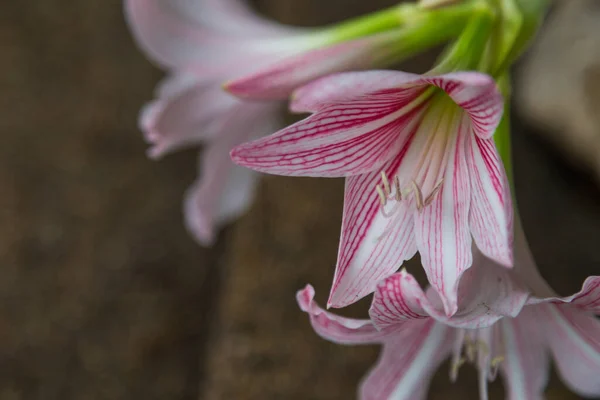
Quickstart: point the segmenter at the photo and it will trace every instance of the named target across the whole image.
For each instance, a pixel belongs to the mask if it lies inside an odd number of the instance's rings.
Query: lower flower
[[[322,309],[313,301],[314,289],[310,286],[299,292],[297,297],[300,307],[309,314],[312,326],[319,335],[333,342],[344,344],[383,344],[383,349],[379,361],[362,382],[360,388],[360,399],[404,399],[417,400],[426,398],[428,382],[443,360],[452,357],[450,377],[455,380],[462,365],[469,362],[478,368],[480,399],[488,399],[487,382],[496,378],[498,372],[503,376],[508,399],[542,399],[548,376],[551,355],[563,380],[573,391],[583,396],[600,396],[600,322],[595,315],[600,313],[600,277],[591,277],[586,280],[581,291],[574,295],[564,298],[538,296],[539,291],[548,293],[548,287],[539,276],[532,263],[524,237],[518,231],[516,240],[524,252],[520,258],[516,247],[515,270],[511,271],[491,263],[489,259],[481,258],[464,277],[459,287],[459,311],[454,317],[446,317],[438,295],[434,290],[423,291],[412,275],[403,270],[381,282],[376,291],[370,311],[370,319],[360,320],[337,316]]]

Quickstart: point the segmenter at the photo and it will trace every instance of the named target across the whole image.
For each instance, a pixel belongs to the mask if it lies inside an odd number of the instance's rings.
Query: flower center
[[[441,188],[443,183],[443,179],[439,180],[428,195],[424,196],[421,188],[413,178],[407,185],[401,186],[399,176],[395,174],[392,184],[383,170],[381,173],[381,184],[376,185],[376,191],[379,197],[381,208],[381,213],[387,218],[391,217],[398,209],[401,202],[407,198],[411,194],[413,195],[417,210],[421,213],[424,208],[430,205]]]
[[[500,364],[504,361],[504,356],[498,352],[497,345],[494,340],[496,337],[495,331],[496,327],[492,327],[474,330],[463,330],[459,331],[456,339],[453,359],[452,361],[450,375],[452,380],[456,380],[460,367],[466,363],[473,364],[487,380],[492,381],[496,378]]]

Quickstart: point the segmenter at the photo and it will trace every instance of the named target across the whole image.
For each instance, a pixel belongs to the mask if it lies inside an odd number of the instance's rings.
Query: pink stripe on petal
[[[575,392],[583,396],[590,397],[600,396],[600,346],[600,320],[579,310],[553,305],[542,305],[538,307],[547,313],[547,321],[544,327],[544,333],[548,339],[555,363],[560,375],[567,385]]]
[[[378,170],[389,160],[396,155],[410,137],[419,121],[423,105],[422,101],[411,98],[399,100],[395,94],[380,93],[326,107],[319,112],[268,137],[236,147],[231,154],[233,160],[238,164],[258,171],[281,175],[331,177],[354,175]]]
[[[386,279],[378,285],[374,297],[369,313],[371,318],[376,326],[381,329],[401,323],[407,320],[416,320],[430,317],[423,309],[422,302],[428,302],[420,286],[413,276],[405,271],[402,271]]]
[[[290,107],[293,112],[315,112],[327,105],[346,101],[350,99],[363,96],[385,90],[395,89],[399,93],[405,94],[409,97],[413,97],[422,92],[426,86],[420,80],[420,75],[397,71],[383,70],[376,70],[372,71],[339,73],[317,79],[296,90],[293,95]]]
[[[532,303],[534,304],[551,302],[564,307],[575,307],[584,311],[600,314],[600,276],[591,276],[586,279],[581,290],[577,293],[570,296],[562,297],[550,297],[538,299],[534,299]]]
[[[511,271],[501,266],[474,250],[474,257],[473,266],[466,271],[460,279],[458,290],[458,308],[455,314],[449,317],[439,305],[441,301],[436,301],[439,297],[435,291],[428,291],[428,301],[422,301],[421,305],[426,312],[438,321],[453,327],[471,329],[483,328],[488,327],[505,317],[513,318],[519,315],[529,298],[529,291],[521,281]]]
[[[422,212],[415,214],[415,228],[417,244],[421,257],[422,263],[430,283],[440,295],[447,315],[451,316],[458,310],[457,299],[458,283],[463,272],[472,265],[471,241],[471,235],[468,224],[471,189],[465,151],[465,140],[469,139],[468,130],[470,126],[470,120],[462,112],[453,112],[450,124],[440,124],[439,129],[455,130],[457,133],[448,137],[445,151],[443,151],[443,159],[436,161],[442,163],[445,167],[435,171],[434,180],[438,181],[440,172],[444,180],[440,190],[430,205],[425,207]]]
[[[469,114],[473,125],[473,131],[480,137],[484,139],[488,139],[493,135],[501,120],[504,108],[504,102],[493,78],[487,75],[475,72],[459,72],[444,75],[428,77],[424,76],[423,81],[439,87],[443,90],[461,107]]]
[[[391,340],[385,343],[380,357],[377,364],[361,384],[359,396],[360,400],[424,400],[428,391],[429,381],[440,364],[449,354],[452,335],[449,335],[449,330],[441,324],[437,324],[432,321],[412,321],[411,328],[400,332]]]
[[[304,289],[298,292],[296,296],[298,304],[303,311],[309,314],[311,323],[316,333],[320,336],[330,341],[341,344],[372,344],[381,343],[386,337],[390,336],[390,332],[383,332],[375,328],[370,320],[361,320],[342,317],[328,312],[319,307],[314,300],[314,289],[311,285],[307,285]]]
[[[378,56],[381,52],[380,48],[396,36],[385,33],[386,34],[373,35],[366,38],[344,42],[304,52],[268,66],[253,74],[242,77],[229,82],[225,85],[225,89],[237,96],[259,99],[277,99],[289,97],[293,90],[319,77],[341,71],[365,69],[377,63]],[[298,96],[302,96],[302,90],[293,97],[297,98],[292,104],[292,109],[299,110]]]
[[[472,135],[467,142],[467,161],[471,179],[471,205],[469,217],[469,222],[474,241],[478,248],[488,257],[507,267],[513,267],[512,243],[513,235],[513,209],[509,183],[501,160],[492,139],[482,139]]]
[[[504,360],[500,363],[501,372],[503,376],[508,400],[544,400],[544,390],[548,382],[549,368],[549,359],[545,344],[540,338],[543,334],[539,321],[534,313],[524,311],[517,319],[505,319],[500,322],[504,352]]]
[[[343,307],[356,301],[372,292],[379,281],[394,273],[404,261],[413,257],[416,252],[413,230],[413,211],[404,204],[389,218],[382,215],[380,201],[375,189],[376,184],[380,183],[381,176],[379,171],[368,174],[348,177],[346,181],[342,229],[337,264],[328,305],[335,307]],[[394,176],[402,162],[405,150],[401,154],[382,168],[388,177]]]

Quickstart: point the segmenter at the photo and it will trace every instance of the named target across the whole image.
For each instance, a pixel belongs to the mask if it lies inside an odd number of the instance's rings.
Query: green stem
[[[459,26],[464,24],[473,11],[479,8],[479,0],[462,2],[458,4],[437,9],[429,9],[420,7],[418,4],[410,3],[405,3],[370,14],[353,19],[325,28],[322,33],[331,33],[333,37],[333,42],[339,42],[363,37],[397,28],[410,26],[414,25],[419,26],[426,24],[430,30],[434,30],[438,29],[437,24],[452,21]]]
[[[471,3],[477,7],[471,10],[471,16],[459,37],[447,51],[443,55],[440,62],[429,72],[433,74],[439,74],[459,70],[478,70],[485,72],[482,62],[483,56],[491,34],[495,18],[494,10],[486,3],[483,2]]]

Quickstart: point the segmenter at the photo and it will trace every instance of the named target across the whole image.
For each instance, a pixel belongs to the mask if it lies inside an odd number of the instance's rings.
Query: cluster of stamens
[[[488,359],[491,355],[490,349],[487,343],[481,340],[475,340],[468,336],[465,335],[462,349],[463,353],[458,359],[454,361],[451,367],[451,376],[456,377],[461,366],[466,363],[477,364],[478,355],[481,355],[483,359]],[[497,375],[500,364],[504,361],[504,356],[500,355],[496,355],[489,362],[487,375],[489,380],[494,380]],[[480,365],[479,368],[484,367]]]
[[[417,209],[420,212],[427,206],[431,204],[437,194],[442,187],[443,179],[439,180],[430,193],[425,198],[422,191],[422,190],[415,180],[411,180],[410,184],[406,186],[402,189],[400,182],[399,176],[395,175],[392,184],[383,170],[381,173],[381,184],[376,185],[376,190],[378,194],[381,206],[381,212],[386,217],[390,217],[396,209],[399,203],[411,193],[414,195]],[[390,201],[395,201],[395,205],[391,211],[386,211],[385,208]]]

